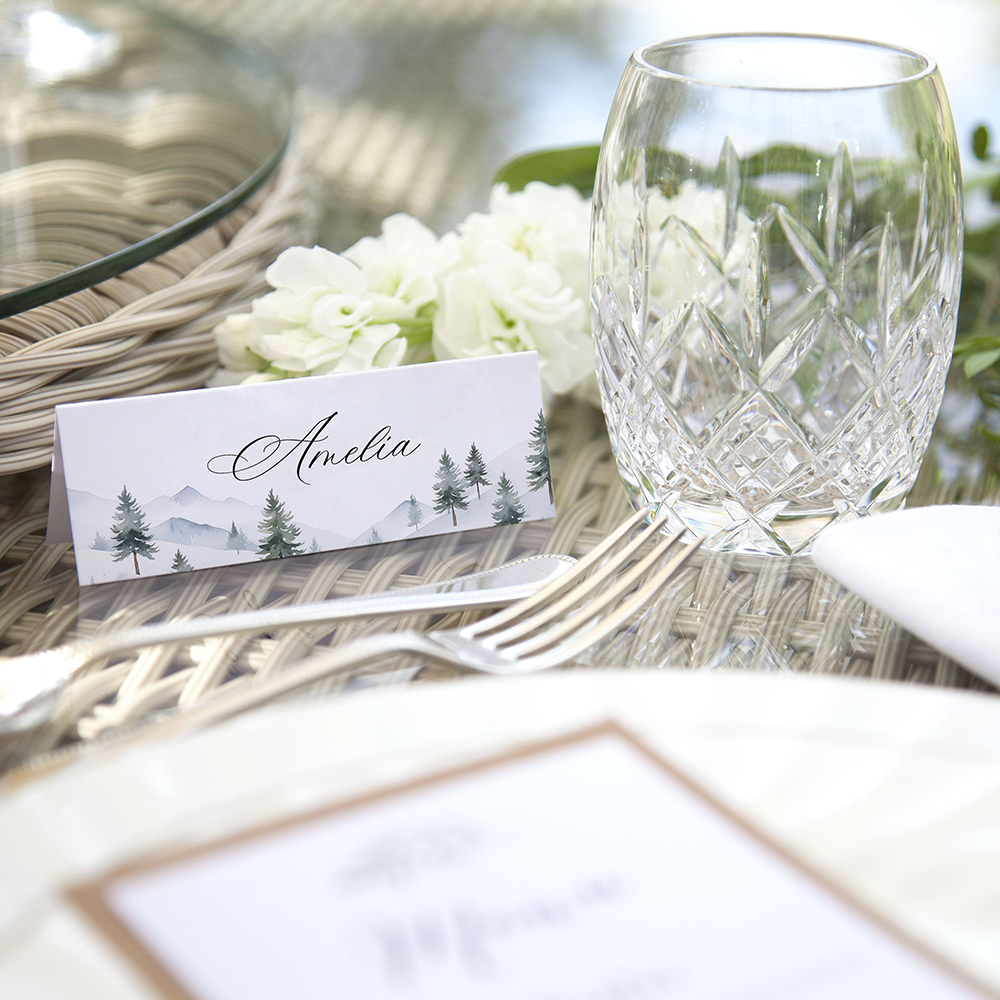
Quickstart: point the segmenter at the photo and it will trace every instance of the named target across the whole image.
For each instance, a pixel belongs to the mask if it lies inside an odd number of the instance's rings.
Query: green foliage
[[[373,527],[369,536],[365,543],[370,545],[382,543],[384,541],[377,529]]]
[[[981,161],[988,160],[989,133],[987,127],[981,124],[974,130],[972,143],[974,155]]]
[[[493,509],[492,518],[495,525],[508,525],[520,523],[525,515],[525,511],[513,486],[504,472],[499,479],[497,496],[492,505]]]
[[[119,495],[112,528],[112,537],[114,544],[113,561],[120,562],[132,555],[136,575],[140,575],[138,555],[150,560],[159,550],[153,542],[143,511],[124,485]]]
[[[457,526],[456,509],[464,510],[468,508],[468,502],[463,487],[461,476],[454,462],[446,450],[442,454],[436,474],[436,479],[433,489],[435,495],[434,510],[438,513],[444,513],[450,510],[453,520],[453,526]]]
[[[192,571],[194,568],[181,551],[177,549],[171,565],[171,572],[175,573]]]
[[[293,523],[291,515],[273,491],[269,490],[262,513],[263,517],[257,528],[261,533],[257,552],[264,559],[282,558],[302,554],[303,550],[302,544],[296,540],[301,532],[298,526]]]
[[[956,363],[961,363],[967,377],[976,381],[980,397],[987,405],[995,408],[1000,402],[1000,221],[980,229],[966,232],[964,246],[963,279],[954,356]],[[978,160],[1000,167],[1000,163],[989,154],[990,136],[986,125],[979,125],[972,135],[972,150]],[[967,183],[967,191],[986,186],[991,201],[1000,204],[1000,173]],[[995,436],[980,426],[980,433],[991,439]]]
[[[530,491],[536,491],[544,486],[548,486],[549,500],[553,501],[550,464],[543,411],[539,410],[535,424],[529,439],[530,450],[526,458],[528,468],[526,479]]]
[[[499,168],[493,179],[493,183],[506,183],[512,192],[521,191],[531,181],[542,181],[551,185],[570,184],[587,197],[592,193],[600,146],[594,145],[546,150],[521,155],[508,161]]]

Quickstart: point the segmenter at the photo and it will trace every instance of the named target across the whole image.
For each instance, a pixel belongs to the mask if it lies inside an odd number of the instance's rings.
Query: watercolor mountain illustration
[[[150,540],[151,558],[146,554],[138,561],[141,575],[153,576],[172,572],[176,554],[180,552],[187,564],[193,568],[257,561],[262,509],[231,497],[221,500],[210,499],[189,485],[171,496],[160,496],[139,505]],[[114,561],[115,540],[112,533],[120,497],[106,498],[82,491],[67,490],[78,563],[82,564],[81,578],[97,582],[135,578],[132,559]],[[351,545],[350,539],[334,532],[307,524],[298,524],[302,552],[342,548]]]
[[[528,473],[525,458],[529,445],[524,441],[486,463],[486,477],[490,483],[489,487],[481,488],[481,495],[477,498],[475,488],[466,489],[467,509],[456,511],[457,530],[468,530],[494,525],[494,504],[497,499],[500,478],[504,474],[512,485],[525,512],[521,520],[534,520],[555,516],[555,510],[545,487],[532,491],[527,481]],[[419,535],[431,535],[453,530],[451,512],[437,514],[413,533]]]
[[[75,490],[67,490],[81,579],[101,582],[170,573],[260,560],[264,553],[286,555],[347,548],[555,516],[550,496],[547,452],[537,431],[532,440],[520,442],[488,461],[472,445],[453,457],[443,452],[435,480],[412,484],[416,488],[405,497],[385,498],[384,514],[354,538],[293,519],[294,497],[286,506],[279,498],[266,510],[235,498],[214,499],[187,485],[176,493],[147,500],[134,496],[126,489],[113,499]],[[272,539],[264,549],[260,524],[268,519]]]

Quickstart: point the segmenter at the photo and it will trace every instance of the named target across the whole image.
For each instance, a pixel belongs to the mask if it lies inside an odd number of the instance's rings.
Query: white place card
[[[760,835],[624,732],[610,726],[167,858],[137,862],[70,891],[70,898],[127,954],[169,1000],[328,1000],[332,997],[426,1000],[651,1000],[887,1000],[961,1000],[997,996],[915,944]]]
[[[48,542],[73,541],[80,583],[89,584],[363,545],[555,516],[536,353],[529,352],[273,382],[57,406]]]

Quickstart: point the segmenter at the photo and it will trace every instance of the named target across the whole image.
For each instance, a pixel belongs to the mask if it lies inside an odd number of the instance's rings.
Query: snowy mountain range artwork
[[[59,406],[49,540],[62,541],[67,523],[71,528],[80,582],[86,584],[201,569],[553,517],[555,513],[536,354],[524,353],[260,384]]]

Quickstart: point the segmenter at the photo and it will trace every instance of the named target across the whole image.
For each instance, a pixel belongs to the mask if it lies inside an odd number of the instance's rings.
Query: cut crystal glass
[[[675,520],[707,536],[709,548],[787,554],[803,551],[828,523],[900,506],[914,481],[942,396],[955,330],[961,257],[960,162],[946,97],[934,64],[914,53],[865,42],[790,36],[685,39],[640,50],[626,69],[605,134],[594,197],[592,300],[598,379],[619,470],[636,504],[656,502]]]

